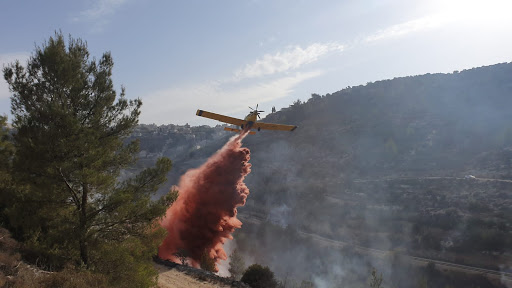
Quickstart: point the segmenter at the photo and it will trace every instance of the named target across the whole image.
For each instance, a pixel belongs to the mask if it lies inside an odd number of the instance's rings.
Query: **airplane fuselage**
[[[257,115],[256,113],[252,113],[252,112],[248,114],[244,119],[245,121],[252,122],[256,122],[257,120]]]
[[[244,129],[251,129],[252,125],[257,121],[257,113],[252,113],[252,112],[248,114],[244,119],[246,122],[246,124],[242,125],[241,128]]]

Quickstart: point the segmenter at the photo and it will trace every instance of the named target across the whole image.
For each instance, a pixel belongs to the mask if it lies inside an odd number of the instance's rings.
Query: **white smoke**
[[[216,274],[219,276],[224,277],[230,277],[231,275],[229,271],[230,265],[230,256],[236,247],[236,243],[235,240],[228,240],[224,243],[223,248],[228,256],[226,260],[221,260],[217,265],[217,266],[219,270]]]

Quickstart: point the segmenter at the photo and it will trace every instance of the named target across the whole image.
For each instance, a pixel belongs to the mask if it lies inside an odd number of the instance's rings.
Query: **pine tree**
[[[13,185],[11,175],[11,165],[12,156],[14,151],[13,146],[10,140],[9,130],[7,126],[7,117],[3,116],[0,116],[0,226],[7,227],[7,220],[6,216],[5,211],[11,201],[10,198],[10,191]]]
[[[207,250],[204,250],[202,254],[201,255],[200,264],[200,268],[206,271],[213,272],[217,272],[216,263],[214,258],[211,258]]]
[[[230,266],[228,270],[230,273],[232,278],[239,280],[242,276],[246,268],[245,266],[245,262],[242,256],[239,252],[238,249],[235,249],[230,256],[230,260],[229,264]]]
[[[372,288],[378,288],[382,287],[382,283],[383,281],[382,273],[380,274],[381,275],[377,274],[377,270],[374,268],[372,268],[371,275],[369,281],[369,286]]]
[[[120,247],[129,242],[131,246],[119,250],[131,253],[130,257],[143,257],[134,248],[135,243],[146,245],[149,235],[156,235],[151,225],[157,217],[163,215],[172,197],[164,197],[157,201],[150,200],[171,167],[171,160],[164,158],[159,159],[154,167],[145,170],[135,177],[119,181],[121,170],[134,162],[139,142],[123,143],[125,138],[137,124],[142,103],[140,99],[128,100],[123,87],[118,95],[112,81],[113,60],[109,52],[104,53],[98,61],[91,59],[85,41],[69,37],[67,44],[61,32],[51,37],[41,47],[37,47],[25,68],[18,61],[7,66],[3,71],[11,92],[11,108],[13,116],[14,140],[16,151],[13,163],[14,176],[19,183],[23,183],[26,189],[18,193],[15,207],[11,207],[12,224],[20,231],[22,238],[40,253],[39,257],[59,266],[72,260],[87,267],[99,267],[104,251],[105,247]],[[95,260],[91,264],[91,254]]]

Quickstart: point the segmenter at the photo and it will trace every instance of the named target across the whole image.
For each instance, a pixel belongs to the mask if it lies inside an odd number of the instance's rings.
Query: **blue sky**
[[[57,30],[87,41],[92,56],[99,58],[103,52],[110,51],[114,58],[114,84],[118,90],[125,85],[128,98],[141,98],[143,102],[140,123],[214,125],[218,122],[194,116],[197,108],[242,118],[247,113],[248,107],[258,104],[262,110],[286,107],[298,99],[307,100],[312,93],[324,94],[373,81],[403,76],[452,71],[512,61],[512,0],[361,0],[357,1],[297,0],[238,0],[198,1],[130,0],[22,1],[4,0],[0,5],[0,66],[18,59],[24,64],[34,50],[35,44],[39,46]],[[0,83],[0,114],[10,115],[9,88],[2,76]]]

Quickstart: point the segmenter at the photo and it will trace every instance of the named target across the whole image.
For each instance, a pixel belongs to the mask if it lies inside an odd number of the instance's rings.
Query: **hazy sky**
[[[289,106],[295,99],[307,100],[312,93],[324,94],[373,81],[403,76],[452,71],[512,61],[512,1],[508,0],[357,0],[351,1],[303,0],[229,0],[178,1],[156,0],[69,0],[27,1],[2,0],[0,5],[0,63],[4,65],[18,59],[24,64],[34,50],[35,44],[39,46],[57,30],[87,41],[90,54],[98,59],[103,52],[111,51],[114,59],[114,83],[117,89],[125,85],[128,98],[141,98],[143,102],[141,123],[172,124],[219,124],[214,121],[194,116],[197,108],[242,118],[258,102],[261,109],[269,112],[273,105],[278,109]],[[0,83],[0,114],[10,115],[10,104],[8,87],[2,76]]]

